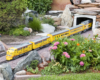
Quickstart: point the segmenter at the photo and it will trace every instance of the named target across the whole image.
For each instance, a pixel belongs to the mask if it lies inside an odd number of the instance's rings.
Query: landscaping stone
[[[26,71],[24,70],[22,70],[17,72],[16,71],[15,75],[25,75],[26,73]]]
[[[53,33],[55,31],[55,27],[48,24],[41,24],[43,28],[42,28],[41,32],[42,31],[45,33]]]
[[[23,28],[23,29],[30,32],[31,33],[32,33],[32,29],[27,27]]]
[[[15,67],[14,72],[15,73],[26,68],[27,65],[30,65],[31,61],[36,60],[38,60],[40,64],[42,62],[41,59],[41,57],[39,56],[37,51],[35,50],[30,52],[29,53],[25,58],[18,62],[17,66]]]
[[[41,68],[43,68],[44,67],[42,63],[40,63],[39,66]]]
[[[15,76],[14,80],[28,80],[28,79],[33,77],[36,78],[41,77],[41,75],[15,75],[14,78]]]
[[[3,76],[0,72],[0,80],[4,80]]]
[[[81,0],[81,3],[91,3],[91,0]]]
[[[95,0],[96,2],[100,2],[100,0]]]
[[[66,7],[61,17],[62,21],[61,22],[61,26],[67,26],[72,27],[73,17],[72,19],[71,13],[68,7],[66,5]]]
[[[100,28],[95,28],[93,31],[93,36],[97,35],[98,33],[98,38],[100,38]]]
[[[9,64],[5,63],[5,64],[0,65],[0,69],[1,73],[3,76],[5,80],[12,80],[13,79],[13,75],[11,67]],[[0,80],[1,80],[1,79],[0,78]]]

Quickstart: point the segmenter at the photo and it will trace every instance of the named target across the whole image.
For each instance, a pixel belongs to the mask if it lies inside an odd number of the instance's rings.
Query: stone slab
[[[26,80],[33,77],[36,78],[41,77],[41,75],[39,74],[37,75],[15,75],[14,78],[15,76],[14,80]]]

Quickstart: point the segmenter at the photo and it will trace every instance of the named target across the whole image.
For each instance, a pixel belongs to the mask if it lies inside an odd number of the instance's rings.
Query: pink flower
[[[84,64],[84,62],[82,61],[79,63],[82,67]]]
[[[58,42],[56,42],[55,41],[54,46],[56,46],[60,43]]]
[[[52,47],[53,50],[56,50],[57,48],[57,46]]]
[[[63,43],[66,45],[68,45],[68,43],[66,42]]]
[[[81,59],[81,57],[85,57],[86,55],[85,54],[81,54],[80,57]]]
[[[50,50],[54,47],[50,46],[52,47],[49,47],[49,51]]]
[[[67,52],[63,52],[62,56],[63,55],[69,54]]]
[[[65,54],[65,56],[66,58],[70,58],[70,55],[69,54]]]
[[[70,39],[71,41],[75,41],[75,39]]]
[[[92,52],[92,50],[87,50],[90,52]]]

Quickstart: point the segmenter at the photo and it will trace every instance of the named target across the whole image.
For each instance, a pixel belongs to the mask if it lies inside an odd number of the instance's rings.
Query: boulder
[[[93,31],[93,36],[97,35],[98,33],[98,38],[100,38],[100,28],[95,28]]]
[[[13,78],[13,73],[10,65],[6,63],[5,64],[1,64],[0,66],[0,70],[5,80],[12,80]],[[0,80],[1,80],[1,79],[0,78]]]
[[[81,0],[81,3],[91,3],[91,0]]]
[[[26,71],[24,70],[22,70],[17,72],[16,71],[15,75],[25,75],[26,73]]]
[[[3,76],[0,72],[0,80],[4,80]]]
[[[61,17],[62,21],[61,22],[61,26],[67,26],[72,27],[73,17],[72,19],[71,13],[69,9],[70,8],[66,6],[64,11],[63,12],[62,16]]]
[[[61,18],[55,18],[52,20],[56,21],[54,23],[54,25],[58,25],[57,26],[61,24]]]
[[[27,56],[20,61],[19,61],[14,70],[14,74],[15,73],[26,68],[27,65],[31,65],[29,64],[33,61],[31,60],[38,60],[40,64],[42,62],[41,58],[36,50],[29,52]]]
[[[25,30],[30,32],[31,34],[32,32],[32,28],[24,27],[26,28],[22,28]]]
[[[45,33],[53,33],[55,31],[55,27],[48,24],[41,24],[43,28],[42,29],[41,31]]]
[[[85,15],[97,15],[99,13],[96,13],[96,12],[83,9],[75,9],[74,8],[73,13]]]
[[[4,43],[1,41],[0,42],[0,52],[6,52],[7,49],[8,51],[8,46]]]
[[[100,2],[100,0],[95,0],[96,2]]]

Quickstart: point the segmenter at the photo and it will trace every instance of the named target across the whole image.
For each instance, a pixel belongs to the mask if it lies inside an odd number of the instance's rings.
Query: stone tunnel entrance
[[[79,24],[83,21],[88,20],[92,20],[92,32],[95,27],[96,20],[96,16],[86,15],[81,15],[75,14],[74,17],[74,21],[73,26],[75,26]]]

